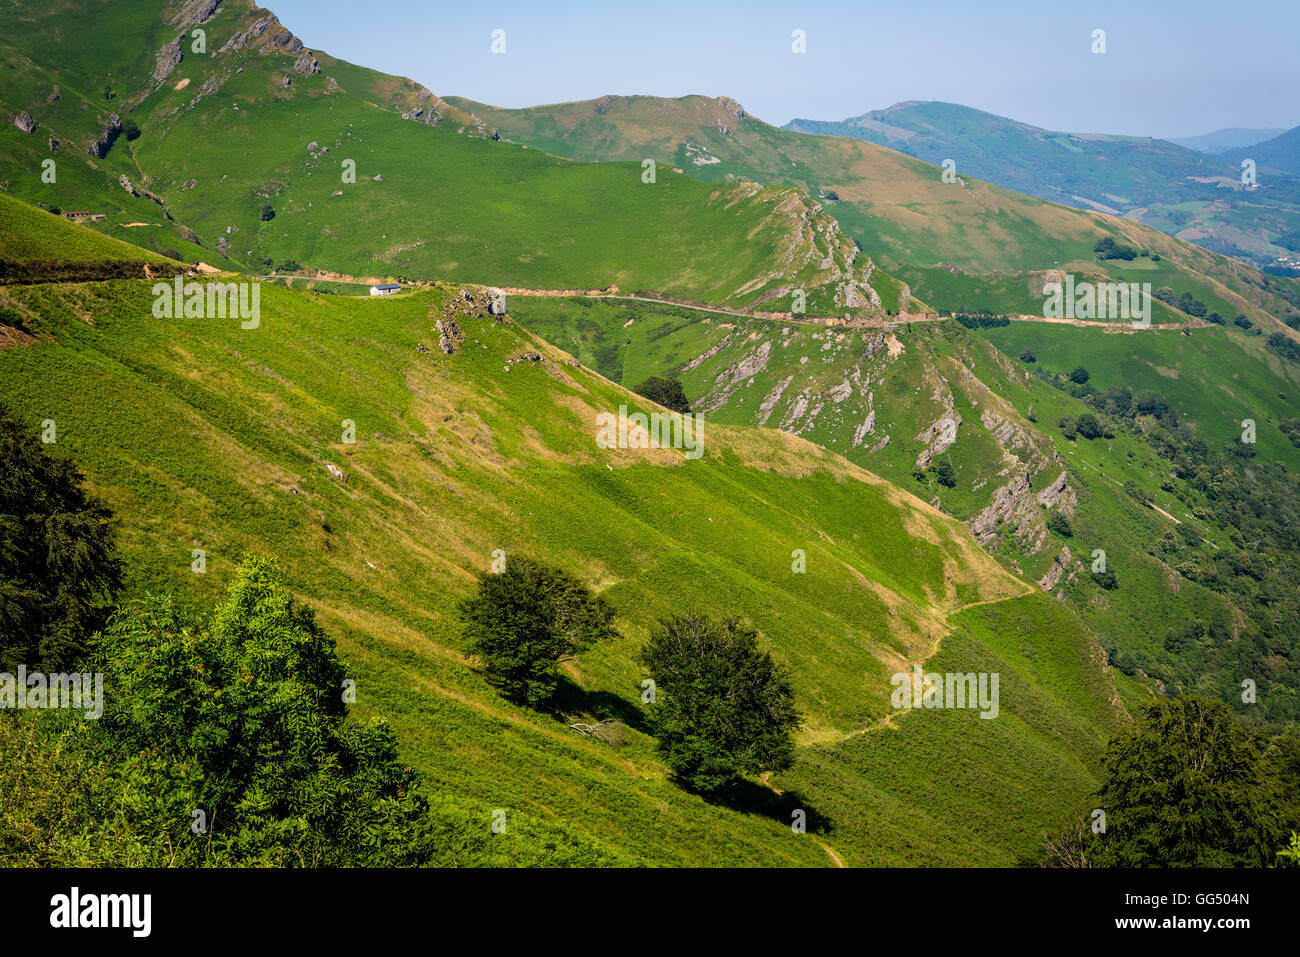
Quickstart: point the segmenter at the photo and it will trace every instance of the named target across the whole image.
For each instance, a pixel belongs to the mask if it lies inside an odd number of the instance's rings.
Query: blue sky
[[[1184,137],[1227,127],[1293,127],[1300,122],[1300,1],[1260,0],[1233,3],[1179,0],[993,2],[925,0],[799,3],[656,0],[652,2],[425,2],[402,0],[263,0],[308,46],[376,69],[413,78],[443,96],[457,95],[508,107],[594,98],[607,93],[676,96],[694,93],[733,96],[752,114],[779,125],[792,118],[841,119],[911,98],[956,102],[1056,130]],[[505,30],[506,54],[495,55],[489,50],[493,29]],[[791,32],[805,30],[807,53],[791,53]],[[1091,52],[1093,29],[1106,30],[1106,53]]]

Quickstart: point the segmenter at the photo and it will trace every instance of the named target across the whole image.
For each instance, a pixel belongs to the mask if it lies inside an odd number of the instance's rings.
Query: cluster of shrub
[[[1098,260],[1114,260],[1131,261],[1136,259],[1139,255],[1149,256],[1154,261],[1160,261],[1161,257],[1157,254],[1151,255],[1145,250],[1140,253],[1135,248],[1118,243],[1113,237],[1107,236],[1098,241],[1093,247]]]
[[[1001,316],[985,314],[955,314],[951,316],[966,328],[971,330],[989,328],[1000,328],[1010,324],[1010,320]]]
[[[1245,727],[1227,704],[1204,697],[1191,696],[1151,701],[1139,708],[1132,726],[1109,742],[1102,759],[1103,783],[1084,806],[1071,813],[1044,842],[1042,863],[1052,867],[1216,867],[1300,867],[1300,733],[1271,737]]]
[[[1300,477],[1277,461],[1259,462],[1256,444],[1236,441],[1215,449],[1202,440],[1191,426],[1181,421],[1169,401],[1159,391],[1112,387],[1102,390],[1091,385],[1085,368],[1064,377],[1037,370],[1037,375],[1092,407],[1092,412],[1063,417],[1057,424],[1068,438],[1111,438],[1121,429],[1143,442],[1171,465],[1172,478],[1161,487],[1177,498],[1196,519],[1227,531],[1228,547],[1210,548],[1187,521],[1149,550],[1184,577],[1224,596],[1247,616],[1242,627],[1203,643],[1171,642],[1163,659],[1119,651],[1114,663],[1125,673],[1144,672],[1174,688],[1215,687],[1226,701],[1240,698],[1236,675],[1257,675],[1277,692],[1261,697],[1260,711],[1274,725],[1300,718],[1300,597],[1293,585],[1300,573]],[[1280,426],[1293,444],[1300,445],[1300,420],[1285,420]],[[1123,486],[1131,498],[1146,504],[1151,497],[1130,480]]]

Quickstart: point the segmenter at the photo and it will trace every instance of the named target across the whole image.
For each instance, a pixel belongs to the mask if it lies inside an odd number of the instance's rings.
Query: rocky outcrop
[[[439,334],[439,347],[446,354],[451,355],[455,353],[456,343],[464,340],[464,333],[453,319],[438,320],[435,324],[435,328]]]
[[[25,111],[20,111],[10,117],[14,126],[24,133],[29,135],[34,133],[37,127],[37,123],[29,113]]]
[[[741,383],[745,382],[764,370],[770,357],[772,344],[770,340],[765,340],[758,345],[756,350],[745,356],[733,366],[719,373],[715,380],[714,387],[698,402],[698,410],[702,412],[714,411],[724,405]]]
[[[176,12],[164,17],[165,22],[183,30],[206,23],[219,7],[221,0],[187,0]]]
[[[318,62],[309,51],[304,51],[298,56],[293,65],[292,72],[301,76],[308,76],[316,74],[320,72],[320,67]]]
[[[774,387],[763,400],[760,405],[760,415],[756,424],[761,427],[765,425],[770,417],[773,410],[794,378],[791,374]]]
[[[951,396],[948,397],[949,409],[927,428],[916,436],[916,440],[925,443],[926,447],[918,454],[915,465],[918,469],[926,469],[934,457],[945,451],[955,443],[962,418],[951,406]]]
[[[970,520],[969,526],[977,541],[986,549],[993,550],[1011,533],[1022,540],[1024,550],[1029,554],[1035,554],[1042,549],[1047,540],[1048,534],[1037,503],[1030,487],[1028,479],[1024,474],[1017,474],[995,492],[990,503]]]
[[[1082,566],[1072,555],[1068,547],[1063,546],[1061,552],[1054,558],[1050,567],[1038,583],[1043,590],[1049,592],[1064,580],[1068,583],[1077,580],[1078,571]]]
[[[1076,494],[1068,482],[1068,473],[1063,470],[1057,478],[1036,496],[1036,500],[1039,504],[1048,509],[1057,508],[1068,518],[1073,517],[1077,503],[1077,498]]]
[[[154,89],[160,87],[170,76],[183,59],[182,39],[178,38],[161,47],[156,55],[155,64],[150,76]]]
[[[985,408],[981,413],[981,422],[994,436],[1002,447],[1009,449],[1015,449],[1029,446],[1029,440],[1025,432],[1008,419],[993,410]]]
[[[738,102],[731,98],[724,96],[718,98],[717,102],[719,106],[724,112],[735,120],[740,121],[746,116],[746,112]]]
[[[96,158],[101,159],[105,157],[122,131],[122,126],[120,116],[114,112],[108,119],[98,139],[86,147],[86,154]]]
[[[251,23],[245,31],[237,31],[218,52],[222,53],[241,49],[264,36],[269,31],[280,26],[278,19],[274,14],[268,14]]]

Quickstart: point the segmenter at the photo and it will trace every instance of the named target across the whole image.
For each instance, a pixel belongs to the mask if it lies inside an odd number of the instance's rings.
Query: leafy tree
[[[1073,537],[1072,525],[1068,517],[1058,509],[1049,514],[1047,521],[1047,525],[1050,530],[1065,537]]]
[[[1018,358],[1022,361],[1028,363],[1036,363],[1036,355],[1033,350],[1027,347],[1020,353]]]
[[[733,619],[717,622],[703,615],[688,614],[661,621],[640,655],[656,685],[657,698],[651,713],[660,751],[675,776],[692,789],[707,794],[722,790],[742,775],[789,768],[794,754],[793,732],[801,722],[794,706],[792,683],[785,669],[757,647],[757,632]]]
[[[1106,571],[1094,573],[1093,578],[1098,585],[1105,590],[1112,591],[1118,589],[1118,581],[1113,571],[1107,570]]]
[[[940,484],[948,488],[955,488],[956,481],[954,468],[950,460],[946,458],[940,461],[937,466],[937,479]]]
[[[570,574],[526,558],[510,558],[501,574],[488,573],[480,577],[476,594],[460,603],[459,612],[472,652],[482,660],[488,682],[513,702],[537,708],[549,702],[558,684],[558,663],[597,641],[617,636],[611,624],[614,614],[612,607]]]
[[[635,387],[634,392],[673,411],[685,414],[691,411],[681,383],[677,380],[655,376],[651,376]]]
[[[272,220],[276,214],[272,206],[268,203],[264,203],[261,207],[259,213],[259,217],[261,221],[266,222]]]
[[[1149,702],[1141,707],[1133,726],[1110,741],[1102,760],[1105,777],[1098,798],[1107,815],[1107,830],[1092,839],[1092,860],[1097,866],[1228,867],[1271,865],[1284,836],[1268,800],[1271,785],[1262,761],[1258,736],[1244,728],[1228,706],[1220,702],[1195,696]]]
[[[130,116],[122,117],[121,125],[122,133],[128,141],[133,141],[139,138],[141,131],[137,123]]]
[[[1075,440],[1078,434],[1078,427],[1076,418],[1072,416],[1067,415],[1059,418],[1058,425],[1066,438],[1072,441]]]
[[[309,609],[296,604],[272,562],[256,557],[240,565],[225,601],[206,622],[176,609],[170,601],[149,597],[120,611],[97,644],[98,665],[106,675],[105,711],[97,729],[105,750],[117,758],[109,764],[120,812],[138,824],[138,834],[156,826],[184,854],[197,855],[206,862],[277,865],[412,864],[426,859],[432,850],[420,833],[429,808],[415,793],[416,774],[398,760],[393,732],[378,718],[364,724],[346,721],[343,665]],[[210,829],[201,842],[190,833],[191,809],[203,809]]]
[[[1233,323],[1240,328],[1247,330],[1253,327],[1254,323],[1243,314],[1239,314],[1234,318]]]
[[[12,671],[19,662],[34,670],[68,671],[84,653],[90,635],[104,625],[121,580],[122,567],[115,551],[110,509],[84,491],[82,475],[68,460],[50,455],[38,436],[0,405],[0,670]]]
[[[1075,383],[1081,385],[1087,382],[1090,377],[1088,370],[1082,366],[1077,366],[1069,375],[1069,379]]]
[[[1077,433],[1087,439],[1095,439],[1100,437],[1105,433],[1096,416],[1091,413],[1083,413],[1077,419]]]

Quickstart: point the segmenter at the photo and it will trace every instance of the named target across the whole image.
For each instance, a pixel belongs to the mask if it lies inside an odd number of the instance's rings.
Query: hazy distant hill
[[[1229,150],[1219,154],[1220,159],[1230,162],[1237,163],[1246,158],[1254,159],[1258,167],[1269,169],[1300,176],[1300,126],[1286,131],[1271,139],[1245,147]]]
[[[1279,235],[1300,235],[1300,178],[1275,176],[1260,180],[1257,187],[1245,187],[1235,157],[1198,152],[1160,139],[1051,131],[953,103],[909,101],[837,122],[794,119],[784,128],[797,131],[862,138],[937,164],[950,158],[959,174],[974,176],[1022,192],[1079,207],[1099,210],[1139,220],[1162,231],[1262,267],[1277,265],[1290,247],[1274,242]],[[1277,170],[1297,170],[1281,161],[1296,154],[1292,148],[1278,150]]]
[[[1169,137],[1166,141],[1200,152],[1213,153],[1251,145],[1262,142],[1285,132],[1285,128],[1260,128],[1256,129],[1232,127],[1218,130],[1210,133],[1189,137]]]

